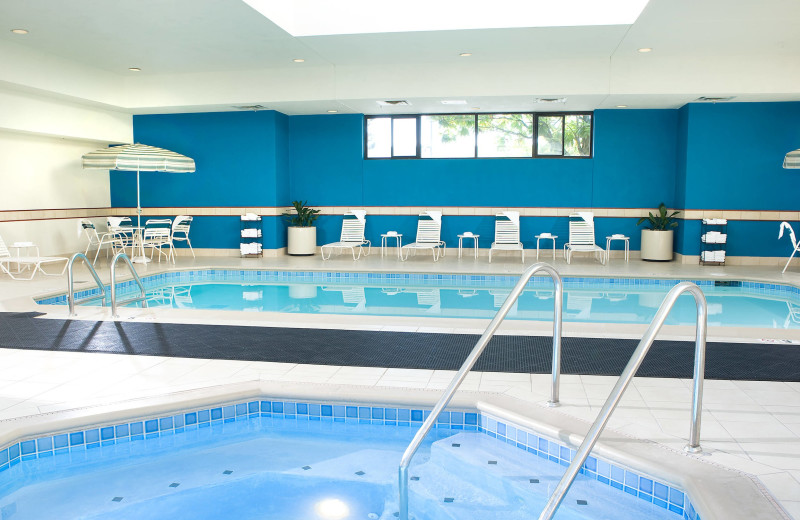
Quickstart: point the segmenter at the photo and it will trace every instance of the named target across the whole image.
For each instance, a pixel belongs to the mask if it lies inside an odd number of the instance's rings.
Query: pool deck
[[[222,385],[259,381],[266,384],[339,386],[401,396],[406,389],[429,391],[443,389],[455,372],[444,371],[116,355],[91,353],[0,350],[0,434],[25,417],[97,408],[150,397],[154,398]],[[789,518],[800,520],[800,383],[784,382],[708,380],[705,385],[702,436],[703,454],[697,458],[757,477],[787,512]],[[123,320],[161,322],[461,333],[480,333],[489,320],[297,315],[249,312],[121,309]],[[454,250],[436,264],[423,254],[402,263],[394,256],[382,257],[375,248],[372,255],[355,262],[346,254],[323,263],[319,256],[248,259],[225,257],[186,257],[182,249],[176,268],[213,267],[341,271],[438,272],[485,274],[518,274],[535,261],[529,251],[526,263],[499,257],[490,265],[485,257],[458,259]],[[681,450],[688,436],[691,380],[636,377],[608,426],[621,435],[650,440],[672,450]],[[616,377],[572,375],[562,376],[560,409],[548,410],[544,406],[549,390],[549,375],[473,372],[464,381],[463,390],[501,396],[535,407],[539,411],[591,422],[616,381]],[[587,257],[575,257],[569,266],[559,257],[553,264],[563,276],[595,276],[742,279],[800,285],[800,269],[793,267],[782,276],[780,266],[707,266],[612,259],[605,267]],[[33,281],[14,281],[0,274],[0,311],[40,311],[30,297],[65,291],[67,278],[37,276]],[[739,328],[709,329],[709,337],[731,341],[782,340],[800,341],[799,331]],[[564,323],[565,336],[639,338],[645,326]],[[508,334],[549,334],[550,323],[508,322],[501,331]],[[78,319],[110,320],[110,309],[80,308]],[[674,327],[664,330],[664,339],[692,339],[692,327]],[[137,266],[142,275],[170,269],[166,263]],[[49,317],[63,319],[68,312],[64,306],[45,310]],[[76,265],[76,280],[85,282],[90,278],[84,268]],[[99,269],[102,278],[108,280],[108,268]]]

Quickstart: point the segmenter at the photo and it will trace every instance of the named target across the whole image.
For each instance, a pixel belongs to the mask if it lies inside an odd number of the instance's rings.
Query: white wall
[[[64,254],[84,249],[85,239],[77,233],[77,219],[64,218],[69,215],[64,209],[87,208],[104,208],[110,206],[109,176],[107,171],[82,170],[81,159],[82,154],[107,146],[102,142],[82,141],[0,130],[0,234],[8,245],[17,241],[32,241],[38,243],[42,255]],[[30,220],[42,218],[48,220]]]

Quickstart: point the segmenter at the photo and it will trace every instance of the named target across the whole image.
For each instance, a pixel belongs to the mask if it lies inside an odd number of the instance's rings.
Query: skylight
[[[602,25],[626,25],[634,23],[649,0],[496,0],[490,3],[483,0],[462,0],[455,2],[420,0],[407,0],[402,3],[370,0],[242,0],[254,9],[294,36],[301,36],[476,29]]]

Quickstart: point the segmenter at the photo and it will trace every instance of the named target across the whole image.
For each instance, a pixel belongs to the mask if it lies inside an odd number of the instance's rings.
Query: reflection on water
[[[309,283],[271,284],[198,283],[189,285],[168,285],[148,290],[148,307],[188,308],[272,312],[399,316],[424,316],[491,319],[509,295],[511,288],[429,287],[375,287],[360,285],[317,285]],[[590,288],[566,288],[564,295],[563,317],[565,321],[584,322],[646,324],[650,322],[669,288],[665,287],[632,288],[628,292],[616,284],[605,287],[600,284]],[[704,291],[708,300],[709,326],[739,326],[800,329],[800,303],[765,294],[746,294],[741,287],[706,287]],[[553,289],[534,288],[524,291],[509,313],[509,318],[542,321],[552,320]],[[694,324],[696,313],[693,297],[683,294],[668,317],[667,324]]]

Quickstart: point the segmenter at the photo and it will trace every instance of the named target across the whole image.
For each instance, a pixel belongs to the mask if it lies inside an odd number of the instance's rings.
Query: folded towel
[[[442,211],[425,211],[437,224],[441,224]]]
[[[386,234],[388,236],[396,236],[398,235],[397,231],[387,231]]]
[[[357,217],[360,221],[364,221],[365,219],[366,214],[366,210],[351,210],[350,213],[351,213]]]
[[[241,215],[241,220],[248,221],[255,221],[259,220],[259,216],[253,213],[248,213],[242,216]]]
[[[626,238],[624,234],[614,234],[610,236],[612,237],[610,238],[615,239],[621,239]]]
[[[474,236],[473,233],[469,231],[465,231],[462,235],[464,237],[472,237]]]
[[[518,227],[519,225],[519,212],[517,211],[504,211],[503,214],[504,215],[512,222]]]
[[[537,237],[540,238],[553,238],[553,236],[551,233],[545,232],[546,233],[542,233]]]

